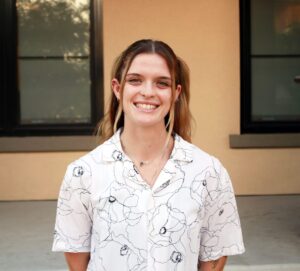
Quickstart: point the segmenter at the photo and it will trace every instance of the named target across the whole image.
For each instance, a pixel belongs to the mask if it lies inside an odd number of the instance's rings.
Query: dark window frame
[[[251,34],[251,15],[250,0],[240,0],[240,65],[240,81],[241,93],[240,130],[241,134],[262,133],[300,133],[300,121],[269,121],[259,122],[251,120],[251,107],[252,103],[251,98]]]
[[[90,45],[91,50],[90,55],[91,104],[91,122],[87,124],[39,124],[21,125],[19,120],[20,118],[19,93],[17,79],[18,81],[17,48],[17,27],[16,0],[4,0],[0,2],[0,29],[1,33],[0,54],[1,59],[0,64],[1,73],[0,78],[0,137],[29,136],[45,136],[68,135],[92,135],[95,130],[96,125],[103,115],[104,100],[103,71],[103,56],[102,33],[102,0],[91,0],[91,22]]]

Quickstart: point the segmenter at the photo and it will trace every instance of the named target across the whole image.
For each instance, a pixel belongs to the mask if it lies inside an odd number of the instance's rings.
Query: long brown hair
[[[144,53],[157,54],[165,59],[171,74],[172,84],[172,100],[170,110],[165,119],[166,128],[170,136],[174,132],[181,136],[184,139],[191,142],[191,119],[192,119],[189,107],[190,93],[190,88],[189,69],[185,62],[174,53],[170,46],[165,43],[164,42],[150,39],[137,40],[132,44],[115,59],[111,75],[111,79],[117,79],[121,87],[121,97],[119,101],[111,90],[110,104],[107,112],[97,126],[97,135],[100,136],[101,142],[105,141],[113,135],[116,131],[118,129],[124,126],[124,115],[122,105],[123,90],[125,82],[125,77],[134,58],[138,55]],[[176,86],[181,84],[181,93],[176,101],[174,100]]]

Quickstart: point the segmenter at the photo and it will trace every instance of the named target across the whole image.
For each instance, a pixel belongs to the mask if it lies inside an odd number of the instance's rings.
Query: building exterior
[[[300,193],[300,166],[299,131],[295,131],[288,134],[273,133],[259,137],[265,143],[258,147],[248,147],[258,139],[252,133],[247,143],[243,143],[243,147],[235,148],[235,139],[244,138],[239,136],[241,132],[241,63],[240,4],[238,0],[216,0],[212,1],[198,0],[183,1],[179,0],[143,0],[131,0],[127,1],[117,0],[104,0],[102,4],[102,40],[103,50],[104,92],[103,101],[106,106],[110,91],[110,72],[114,58],[128,45],[137,39],[148,38],[163,40],[172,46],[178,55],[182,57],[190,67],[191,75],[191,109],[195,122],[193,137],[193,142],[205,151],[219,158],[230,173],[236,194],[240,195],[283,194],[295,194]],[[0,137],[0,200],[25,200],[56,199],[61,181],[64,175],[66,167],[70,162],[87,152],[89,148],[79,151],[75,135],[70,135],[66,144],[66,150],[48,147],[48,150],[32,151],[39,142],[39,137]],[[10,153],[9,149],[25,139],[27,151],[24,146]],[[282,137],[285,142],[292,140],[294,144],[276,144],[278,136]],[[233,140],[230,147],[230,135],[236,135]],[[54,142],[56,138],[52,136],[48,142]],[[267,144],[275,138],[274,145]],[[44,136],[42,144],[47,144]],[[57,140],[62,140],[59,135]]]

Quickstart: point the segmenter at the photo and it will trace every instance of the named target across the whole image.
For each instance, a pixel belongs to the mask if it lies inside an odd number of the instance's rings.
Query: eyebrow
[[[135,73],[128,73],[127,72],[126,77],[129,76],[143,76],[141,74]],[[171,78],[167,76],[159,76],[156,78],[160,79],[169,80],[171,81]]]

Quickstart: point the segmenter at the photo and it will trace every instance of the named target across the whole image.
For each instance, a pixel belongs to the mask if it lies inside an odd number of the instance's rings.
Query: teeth
[[[154,109],[157,107],[155,105],[147,104],[136,104],[137,107],[140,108],[148,110]]]

